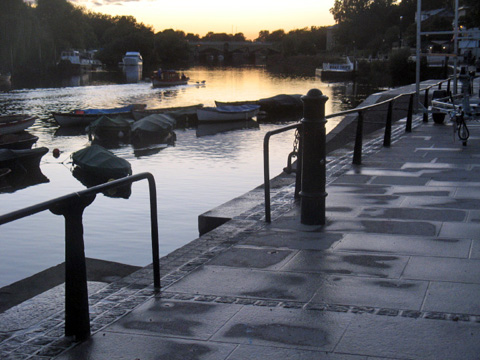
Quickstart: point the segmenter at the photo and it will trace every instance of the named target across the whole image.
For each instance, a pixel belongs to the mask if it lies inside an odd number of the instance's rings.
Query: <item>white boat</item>
[[[315,72],[316,76],[319,76],[323,78],[343,78],[350,77],[354,75],[356,70],[356,64],[351,61],[349,57],[346,57],[346,63],[323,63],[321,68],[317,68]]]
[[[140,53],[138,52],[126,52],[122,60],[122,63],[124,71],[126,71],[129,69],[133,68],[137,68],[139,70],[137,71],[142,71],[143,65],[143,59]]]
[[[102,64],[99,60],[94,59],[95,51],[83,52],[76,50],[66,50],[61,52],[60,56],[60,60],[57,65],[64,68],[79,69],[89,70],[99,68],[101,68]]]
[[[5,115],[0,117],[0,135],[3,135],[17,133],[22,131],[33,125],[37,117],[28,115]]]
[[[208,121],[213,122],[236,121],[243,120],[247,120],[257,115],[260,109],[260,105],[233,105],[229,106],[209,107],[204,107],[200,109],[197,109],[197,113],[198,121],[203,122],[201,121],[207,122]]]

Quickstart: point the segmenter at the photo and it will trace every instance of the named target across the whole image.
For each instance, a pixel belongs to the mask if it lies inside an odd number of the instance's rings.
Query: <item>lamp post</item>
[[[399,33],[399,47],[402,48],[402,24],[403,16],[400,16]]]

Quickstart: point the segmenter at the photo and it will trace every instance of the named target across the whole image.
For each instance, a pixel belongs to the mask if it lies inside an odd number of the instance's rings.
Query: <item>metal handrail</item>
[[[411,91],[413,92],[403,93],[394,97],[375,104],[343,111],[331,114],[325,116],[326,119],[358,113],[360,116],[357,129],[357,136],[354,154],[354,158],[353,163],[360,164],[361,154],[361,149],[362,131],[361,127],[362,117],[362,112],[384,105],[391,104],[398,99],[405,96],[410,96],[410,101],[408,111],[408,116],[406,127],[407,132],[411,131],[411,122],[413,101],[413,97],[416,93],[416,91]],[[300,122],[267,132],[264,138],[264,182],[265,204],[265,221],[270,224],[271,220],[271,208],[270,185],[269,162],[269,141],[271,136],[285,132],[294,129],[299,129],[302,125],[301,121]],[[436,86],[440,88],[443,83],[448,82],[448,86],[447,89],[450,88],[450,82],[452,79],[451,77],[420,89],[420,91],[426,91],[425,98],[428,98],[428,90]],[[392,107],[389,105],[388,115],[390,126],[391,124],[391,115]],[[389,146],[390,140],[386,137],[384,141],[384,146]],[[301,170],[301,166],[297,163],[297,174]],[[358,147],[360,147],[360,152],[358,152]],[[297,175],[297,183],[299,177]],[[426,111],[426,108],[421,111]]]
[[[74,336],[80,340],[84,340],[90,336],[90,329],[88,303],[88,296],[83,236],[82,214],[84,209],[92,203],[98,193],[120,186],[130,185],[134,182],[147,179],[149,184],[151,229],[154,287],[156,292],[160,290],[160,270],[157,207],[157,200],[155,180],[151,173],[144,172],[108,182],[84,190],[59,197],[18,210],[0,216],[0,225],[12,222],[16,220],[48,210],[57,215],[63,215],[65,219],[66,246],[65,265],[65,336]]]

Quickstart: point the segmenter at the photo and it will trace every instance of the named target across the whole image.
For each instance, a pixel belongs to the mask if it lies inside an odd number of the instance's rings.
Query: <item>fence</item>
[[[95,199],[97,193],[121,186],[130,185],[134,182],[147,179],[149,184],[151,229],[154,286],[156,291],[160,291],[160,271],[156,189],[154,177],[149,173],[140,173],[92,187],[88,189],[60,197],[0,216],[0,225],[5,224],[47,210],[57,215],[63,215],[65,219],[65,322],[65,335],[74,337],[78,340],[84,340],[90,336],[90,325],[88,301],[88,295],[82,219],[83,212]]]
[[[302,172],[310,170],[305,166],[303,157],[304,153],[304,145],[308,138],[313,133],[305,130],[305,124],[309,122],[306,115],[312,113],[322,114],[322,118],[314,117],[313,122],[326,122],[326,119],[358,113],[357,123],[352,164],[361,166],[362,160],[363,126],[364,124],[364,112],[384,105],[388,105],[385,124],[385,128],[383,146],[388,147],[391,145],[391,134],[393,107],[393,103],[402,97],[409,96],[405,132],[412,132],[412,124],[414,100],[416,92],[411,92],[398,95],[390,99],[371,105],[327,115],[324,115],[325,107],[325,103],[320,103],[307,105],[305,102],[309,95],[302,97],[304,101],[304,117],[301,122],[280,128],[266,133],[264,139],[264,182],[265,204],[265,222],[271,222],[270,172],[269,167],[269,144],[271,136],[295,129],[299,132],[300,136],[298,150],[297,154],[293,155],[297,157],[295,194],[296,198],[304,192],[305,180]],[[324,207],[320,203],[320,207],[315,205],[313,209],[308,210],[302,204],[302,223],[324,223]],[[443,83],[447,82],[447,93],[450,93],[451,78],[436,83],[420,90],[425,92],[423,106],[423,122],[428,122],[428,112],[429,90],[434,87],[442,88]],[[318,157],[310,162],[314,163],[321,163],[325,164],[324,154],[308,154]],[[304,214],[305,211],[309,212],[318,211],[323,211],[319,218],[315,219],[315,215],[309,214]],[[313,191],[325,188],[325,176],[320,180],[321,184]],[[320,152],[324,153],[325,143],[320,146]],[[318,106],[322,109],[311,109],[307,106]],[[302,203],[310,196],[302,196]],[[307,179],[307,187],[311,186],[310,181]],[[311,179],[311,181],[320,181],[317,179]],[[288,160],[291,160],[292,155],[291,153]],[[323,194],[317,194],[316,196],[323,196]]]

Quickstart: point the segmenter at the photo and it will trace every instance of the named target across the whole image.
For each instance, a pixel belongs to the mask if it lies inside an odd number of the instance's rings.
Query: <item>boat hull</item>
[[[154,78],[153,80],[152,78],[152,85],[154,88],[167,87],[178,86],[183,85],[187,85],[188,83],[188,79],[186,80],[167,81],[159,80]]]
[[[5,116],[0,116],[0,135],[4,135],[17,133],[22,131],[26,129],[34,124],[37,118],[36,116],[22,115],[7,115]]]
[[[31,168],[38,168],[40,164],[41,158],[48,152],[48,148],[44,147],[38,147],[40,148],[15,150],[11,149],[0,149],[0,168],[9,168],[13,170],[20,164],[22,168],[26,169]]]
[[[118,117],[122,117],[128,119],[133,119],[132,111],[137,110],[141,110],[145,109],[146,105],[144,104],[135,104],[130,110],[126,111],[113,112],[109,112],[107,108],[105,112],[91,113],[79,113],[75,112],[63,113],[56,112],[52,113],[55,120],[60,126],[66,127],[85,126],[90,125],[94,121],[100,118],[101,116],[106,115],[113,118]]]
[[[0,148],[15,149],[30,149],[32,146],[39,138],[24,131],[14,134],[0,135]]]
[[[197,116],[199,122],[224,122],[235,121],[248,120],[252,118],[258,114],[260,106],[231,106],[228,108],[239,108],[238,111],[222,111],[220,107],[215,108],[211,107],[207,107],[197,110]],[[245,110],[240,110],[242,108]]]

